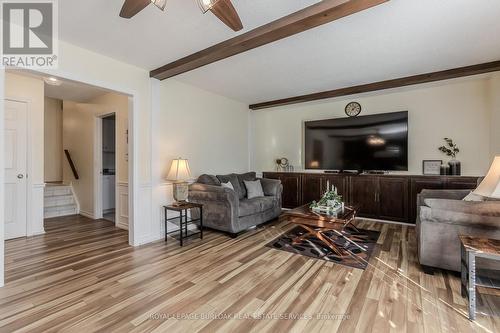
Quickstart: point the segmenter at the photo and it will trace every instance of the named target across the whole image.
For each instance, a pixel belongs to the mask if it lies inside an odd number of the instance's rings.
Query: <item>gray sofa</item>
[[[417,202],[418,212],[416,225],[419,261],[421,265],[439,268],[454,271],[461,271],[461,255],[459,235],[467,235],[484,237],[496,239],[500,239],[500,201],[492,201],[471,202],[461,200],[469,194],[471,190],[423,190],[418,196]],[[480,267],[491,269],[497,269],[499,267],[477,262]]]
[[[196,183],[190,185],[189,190],[189,201],[203,204],[203,224],[207,227],[229,233],[234,237],[239,233],[249,228],[269,221],[278,217],[281,213],[282,201],[282,186],[280,180],[268,179],[260,179],[265,196],[251,199],[247,199],[247,193],[244,181],[252,181],[257,179],[255,172],[241,174],[233,174],[217,176],[211,175],[203,175],[199,177]],[[234,190],[222,187],[221,181],[225,183],[230,181],[234,188]]]

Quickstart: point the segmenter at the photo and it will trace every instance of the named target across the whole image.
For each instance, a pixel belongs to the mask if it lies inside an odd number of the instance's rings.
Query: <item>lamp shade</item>
[[[199,6],[203,13],[205,13],[211,9],[219,0],[197,0]]]
[[[167,0],[151,0],[152,3],[156,6],[163,11],[165,9]]]
[[[188,161],[187,159],[178,158],[173,160],[167,177],[167,180],[174,181],[186,181],[190,179],[191,178],[191,174],[189,166]]]
[[[474,192],[476,194],[484,197],[493,198],[500,198],[500,156],[496,156],[485,178],[484,179]]]

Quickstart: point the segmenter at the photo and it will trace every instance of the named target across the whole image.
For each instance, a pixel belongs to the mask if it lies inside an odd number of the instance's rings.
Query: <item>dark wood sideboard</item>
[[[476,189],[479,177],[445,176],[382,175],[364,175],[342,174],[312,173],[284,172],[264,172],[262,177],[281,180],[283,187],[283,208],[293,208],[319,199],[326,189],[328,182],[337,187],[340,194],[344,197],[345,201],[355,203],[360,206],[359,216],[414,224],[416,220],[416,205],[417,195],[424,189]]]

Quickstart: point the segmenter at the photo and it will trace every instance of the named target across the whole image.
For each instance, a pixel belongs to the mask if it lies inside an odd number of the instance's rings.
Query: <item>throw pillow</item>
[[[234,188],[231,182],[226,182],[228,183],[221,183],[221,185],[223,188],[227,188],[233,190],[234,192]]]
[[[475,192],[471,192],[462,200],[465,201],[469,201],[478,202],[485,201],[485,199],[484,197],[474,193]]]
[[[260,197],[264,197],[264,194],[262,186],[260,180],[256,180],[254,181],[244,181],[245,186],[247,191],[247,198],[250,199]]]
[[[242,190],[238,179],[236,174],[231,174],[227,175],[218,175],[216,176],[222,184],[223,183],[231,182],[236,193],[237,193],[240,200],[244,198],[244,195]]]

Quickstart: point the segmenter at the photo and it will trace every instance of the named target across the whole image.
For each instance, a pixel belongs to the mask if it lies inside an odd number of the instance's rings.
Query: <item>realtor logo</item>
[[[55,68],[57,64],[57,5],[56,0],[33,0],[29,1],[11,0],[3,0],[1,3],[3,24],[2,29],[2,65],[12,67],[45,68]]]

